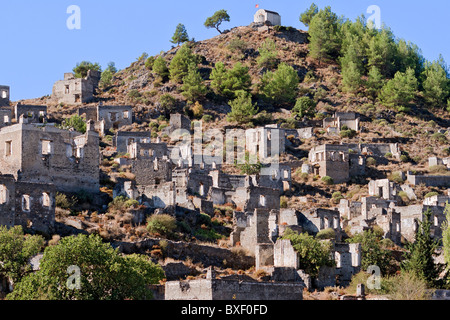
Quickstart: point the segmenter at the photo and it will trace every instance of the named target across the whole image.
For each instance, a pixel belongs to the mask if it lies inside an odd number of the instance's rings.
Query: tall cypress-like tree
[[[171,43],[179,45],[185,42],[189,41],[189,37],[186,29],[184,25],[180,23],[179,23],[176,28],[175,32],[171,40]]]
[[[443,269],[441,265],[435,263],[433,258],[439,245],[438,241],[434,240],[431,235],[432,220],[431,222],[432,213],[430,209],[429,209],[423,213],[423,220],[419,224],[416,234],[415,241],[407,246],[408,251],[404,254],[406,259],[402,262],[401,266],[403,270],[413,273],[418,277],[426,281],[431,286],[435,286],[438,282],[439,276]]]

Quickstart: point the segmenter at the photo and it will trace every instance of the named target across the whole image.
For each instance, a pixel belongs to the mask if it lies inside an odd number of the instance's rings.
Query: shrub
[[[431,137],[432,140],[437,142],[441,144],[443,144],[447,143],[447,139],[445,135],[445,134],[439,132],[435,132]]]
[[[252,99],[251,94],[245,91],[241,90],[237,92],[237,98],[229,103],[231,107],[231,112],[227,116],[227,121],[233,121],[237,122],[241,124],[249,123],[257,113],[258,109],[255,104],[252,103]]]
[[[341,130],[340,132],[340,136],[343,138],[350,138],[350,139],[356,136],[357,134],[357,132],[356,131],[352,129],[347,129],[349,130]]]
[[[177,226],[175,218],[169,215],[165,214],[160,214],[162,215],[154,215],[150,216],[147,220],[147,228],[150,233],[155,234],[157,233],[166,235],[171,233],[175,230]]]
[[[199,119],[199,118],[203,117],[204,109],[202,105],[197,101],[191,109],[194,117],[195,118]]]
[[[269,69],[275,68],[278,64],[278,60],[277,55],[278,57],[277,48],[275,42],[271,39],[268,38],[263,44],[261,48],[259,48],[259,52],[260,54],[258,58],[257,57],[257,62],[259,67],[263,67]]]
[[[206,122],[207,123],[211,122],[213,121],[213,117],[210,115],[205,115],[202,117],[202,121]]]
[[[321,180],[324,184],[325,182],[325,185],[333,185],[334,183],[333,179],[332,178],[328,176],[324,176],[324,178],[323,176]]]
[[[388,177],[389,180],[393,182],[395,182],[399,184],[402,184],[404,181],[400,173],[399,172],[395,172],[391,174]]]
[[[62,128],[64,129],[68,129],[72,128],[76,131],[84,134],[85,133],[87,129],[86,120],[78,115],[74,115],[69,118],[64,120],[62,123]]]
[[[337,191],[339,192],[335,192],[332,194],[332,198],[333,200],[336,204],[340,202],[341,199],[344,199],[344,197],[341,192]]]
[[[283,196],[281,197],[280,198],[280,208],[288,208],[288,201],[287,197]]]
[[[151,56],[149,57],[148,57],[145,63],[145,67],[149,70],[152,70],[155,60],[156,59],[152,56]]]
[[[396,276],[387,278],[382,281],[382,285],[390,298],[390,299],[395,300],[429,300],[431,297],[431,292],[427,290],[427,286],[426,281],[409,272],[402,272],[401,274]]]
[[[439,193],[437,192],[430,192],[426,194],[425,197],[426,198],[428,198],[439,195]]]
[[[167,93],[161,96],[159,100],[160,105],[163,110],[163,112],[167,115],[173,112],[173,110],[176,104],[176,99],[171,94]]]
[[[235,52],[237,51],[242,53],[243,52],[247,49],[247,43],[243,40],[237,37],[234,37],[229,43],[229,44],[227,47],[227,49],[234,53]]]
[[[391,152],[387,152],[385,155],[385,157],[389,159],[393,157],[393,154]]]
[[[308,233],[299,234],[288,228],[285,233],[282,239],[286,239],[290,240],[299,257],[300,265],[300,269],[302,269],[313,277],[317,276],[321,267],[326,266],[334,266],[334,261],[330,258],[331,250],[330,242],[322,242],[307,234]]]
[[[377,162],[373,157],[369,157],[366,161],[367,165],[371,166],[375,166],[377,163]]]
[[[72,196],[70,199],[66,194],[64,194],[57,192],[55,198],[55,203],[56,207],[62,208],[67,210],[72,208],[73,206],[77,204],[77,200],[76,197]]]
[[[154,60],[154,62],[152,65],[152,71],[162,79],[164,79],[168,77],[169,73],[165,59],[161,56],[160,56]]]
[[[400,161],[404,163],[406,163],[410,161],[410,157],[406,155],[401,155],[400,157]]]
[[[316,239],[324,240],[327,239],[335,239],[336,235],[334,230],[330,228],[326,229],[325,229],[318,232],[316,236]]]
[[[447,166],[443,165],[437,165],[429,167],[429,172],[435,174],[444,174],[448,173],[448,170]]]

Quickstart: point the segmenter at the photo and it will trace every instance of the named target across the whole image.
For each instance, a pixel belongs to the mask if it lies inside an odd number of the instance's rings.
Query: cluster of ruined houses
[[[312,209],[301,212],[293,209],[280,208],[280,195],[291,188],[291,171],[300,168],[305,173],[331,177],[336,183],[348,183],[353,176],[364,176],[367,157],[374,157],[379,164],[386,160],[386,153],[400,159],[401,152],[398,144],[359,144],[321,145],[311,149],[308,161],[280,163],[274,167],[268,166],[264,175],[233,175],[222,172],[220,163],[207,163],[190,147],[169,145],[151,137],[151,132],[120,131],[122,127],[133,124],[133,109],[129,106],[108,106],[100,104],[94,107],[82,106],[84,102],[89,101],[98,82],[98,74],[90,72],[85,79],[78,79],[68,74],[54,85],[53,97],[62,103],[81,104],[77,114],[88,119],[86,134],[60,129],[47,122],[47,107],[18,104],[10,108],[9,87],[0,86],[0,225],[22,225],[42,231],[51,231],[55,220],[55,192],[75,192],[83,190],[93,193],[99,193],[99,166],[101,161],[99,138],[113,128],[115,133],[113,141],[118,154],[128,154],[115,160],[120,164],[129,166],[136,177],[133,181],[119,181],[114,190],[114,196],[125,195],[151,208],[174,212],[180,209],[197,211],[214,216],[214,205],[234,204],[236,208],[234,215],[234,227],[230,240],[232,246],[240,245],[255,256],[256,269],[265,270],[274,282],[263,284],[241,282],[240,290],[235,289],[236,281],[232,279],[216,279],[211,271],[205,280],[167,282],[165,299],[207,299],[215,294],[223,298],[230,294],[256,298],[273,297],[301,299],[303,288],[346,285],[361,268],[360,244],[340,243],[343,228],[350,226],[352,232],[360,232],[375,225],[383,229],[386,237],[400,245],[401,237],[411,241],[426,208],[432,209],[434,222],[433,235],[440,238],[440,227],[445,218],[443,208],[449,196],[436,196],[428,199],[421,205],[399,206],[399,191],[405,191],[411,199],[416,197],[411,186],[423,183],[433,186],[450,185],[449,176],[416,176],[409,172],[406,179],[409,184],[398,185],[388,180],[376,180],[369,183],[369,195],[358,202],[342,200],[337,209]],[[313,280],[300,269],[298,257],[290,241],[280,240],[286,228],[314,234],[326,229],[334,229],[337,241],[333,245],[334,267],[322,268],[320,276]],[[245,149],[252,154],[259,154],[262,159],[271,155],[271,145],[276,143],[280,154],[284,153],[290,137],[304,139],[314,136],[314,127],[295,129],[282,129],[275,124],[245,131]],[[329,135],[337,133],[345,127],[356,131],[361,130],[360,119],[355,113],[336,113],[334,117],[323,120],[323,127]],[[169,134],[179,129],[192,132],[191,120],[182,114],[172,114],[165,133]],[[430,165],[449,165],[448,159],[431,158]],[[247,289],[260,295],[245,294]],[[175,153],[179,161],[172,160]],[[248,284],[244,291],[242,283]]]

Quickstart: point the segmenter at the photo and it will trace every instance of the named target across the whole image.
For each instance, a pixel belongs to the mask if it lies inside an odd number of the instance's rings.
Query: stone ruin
[[[97,89],[99,81],[100,81],[101,73],[93,70],[89,70],[85,78],[76,78],[73,73],[64,73],[64,80],[61,80],[54,83],[52,94],[52,98],[58,101],[58,103],[73,104],[73,105],[91,102],[93,100],[95,91]]]

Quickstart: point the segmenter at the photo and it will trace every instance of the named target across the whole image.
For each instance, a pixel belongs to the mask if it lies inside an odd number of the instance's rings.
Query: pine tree
[[[288,104],[294,102],[297,95],[299,80],[297,72],[290,66],[285,63],[281,63],[276,71],[272,72],[266,72],[263,76],[261,80],[260,89],[263,95],[274,103],[278,105]]]
[[[188,73],[183,79],[183,85],[181,86],[182,94],[188,101],[192,102],[201,98],[205,96],[207,89],[203,82],[203,80],[195,64],[190,64]]]
[[[427,64],[423,73],[424,80],[423,85],[423,93],[424,97],[429,104],[434,107],[445,105],[444,104],[449,95],[449,81],[447,72],[445,62],[441,56],[440,60]]]
[[[170,79],[174,82],[181,83],[183,79],[187,74],[189,70],[189,66],[192,64],[198,65],[198,59],[192,52],[192,51],[187,44],[183,44],[177,52],[171,62],[169,68]]]
[[[432,211],[429,209],[423,213],[423,221],[419,222],[419,227],[416,233],[415,241],[407,246],[408,250],[405,254],[405,259],[401,265],[402,269],[415,275],[419,278],[424,280],[431,286],[436,285],[441,271],[442,271],[442,266],[434,262],[434,256],[439,245],[437,241],[433,240],[431,236],[432,221],[431,223]]]
[[[214,28],[221,34],[223,33],[222,32],[219,28],[219,27],[224,21],[228,22],[230,21],[230,17],[227,12],[226,10],[222,9],[223,10],[216,11],[213,16],[207,18],[207,19],[204,24],[206,28]]]
[[[268,69],[272,69],[276,67],[278,63],[278,53],[277,48],[275,42],[271,39],[266,39],[262,46],[259,49],[259,57],[257,58],[257,62],[259,67],[263,67]]]
[[[367,91],[367,92],[373,99],[374,100],[377,98],[384,83],[384,79],[378,68],[376,66],[372,66],[368,74],[368,79],[366,83]]]
[[[312,3],[309,9],[308,9],[300,15],[300,22],[301,22],[306,26],[308,27],[310,23],[313,18],[319,11],[318,6],[314,3]]]
[[[184,25],[180,23],[180,24],[177,25],[175,32],[170,42],[174,44],[180,45],[182,43],[189,41],[189,37],[186,29]]]
[[[315,112],[316,105],[317,105],[315,101],[308,97],[302,97],[298,99],[297,99],[296,103],[292,111],[293,114],[301,118],[301,119],[307,116],[310,117],[314,116]]]
[[[340,49],[339,24],[339,20],[336,14],[332,12],[330,7],[326,7],[325,9],[319,11],[312,19],[309,26],[309,38],[310,42],[309,46],[310,50],[310,56],[315,59],[318,59],[320,64],[324,60],[337,57]]]
[[[361,77],[362,75],[360,70],[355,62],[351,61],[343,67],[342,72],[342,77],[343,91],[347,92],[354,93],[360,88],[361,84]]]
[[[388,81],[383,87],[379,96],[381,103],[389,107],[397,108],[401,109],[407,107],[407,106],[415,96],[418,89],[418,82],[415,76],[414,69],[408,68],[406,72],[407,73],[397,72],[394,78]]]
[[[165,60],[162,56],[158,56],[160,57],[156,58],[154,62],[153,61],[152,71],[158,76],[162,79],[165,79],[169,74],[169,70],[167,67],[167,65]]]
[[[232,99],[236,97],[236,92],[240,90],[249,91],[252,83],[248,67],[244,66],[239,62],[234,65],[232,69],[227,70],[222,62],[218,62],[212,72],[210,77],[211,83],[211,87],[215,93],[223,96],[227,98]]]
[[[396,48],[394,39],[391,31],[385,28],[372,37],[369,43],[369,47],[367,52],[368,56],[368,67],[376,66],[385,77],[391,78],[396,73],[395,62],[395,56]]]
[[[229,103],[232,109],[228,115],[227,120],[231,122],[237,122],[241,124],[249,123],[257,113],[258,109],[255,104],[252,103],[252,98],[251,94],[243,90],[241,90],[236,93],[237,98]]]

